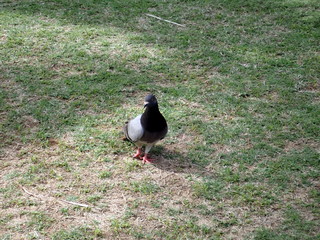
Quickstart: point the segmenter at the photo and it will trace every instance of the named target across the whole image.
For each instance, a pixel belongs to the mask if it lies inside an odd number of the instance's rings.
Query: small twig
[[[124,194],[122,192],[122,196],[125,201],[126,204],[127,200]]]
[[[56,201],[62,203],[60,202],[65,203],[66,203],[78,206],[89,208],[94,208],[86,204],[77,203],[75,202],[69,201],[58,199],[51,197],[52,198]],[[28,193],[27,194],[40,199],[45,200],[50,200],[44,196],[40,196],[30,192],[24,188],[25,187],[20,186],[24,192]]]
[[[58,201],[60,201],[70,204],[83,207],[88,207],[86,208],[92,207],[86,204],[83,204],[70,201],[63,200],[59,199]]]
[[[159,20],[163,21],[176,25],[183,27],[185,27],[185,25],[181,24],[168,20],[162,18],[151,14],[146,14],[147,16],[155,18]]]
[[[43,199],[41,197],[30,192],[25,189],[24,187],[20,186],[24,192],[28,193],[27,194],[37,198]]]

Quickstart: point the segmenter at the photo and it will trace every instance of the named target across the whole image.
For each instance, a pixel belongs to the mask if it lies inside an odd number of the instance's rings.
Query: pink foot
[[[133,157],[135,158],[142,159],[141,156],[141,152],[142,154],[141,148],[138,148],[136,153]]]
[[[152,162],[156,160],[151,158],[150,157],[149,159],[148,154],[145,154],[143,158],[142,157],[143,163],[147,163],[145,162],[149,163],[153,163]]]

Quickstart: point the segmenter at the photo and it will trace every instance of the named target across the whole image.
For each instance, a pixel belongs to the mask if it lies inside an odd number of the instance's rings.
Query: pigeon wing
[[[125,126],[124,131],[127,138],[133,142],[139,141],[143,135],[144,134],[144,130],[141,124],[141,122],[140,120],[142,115],[140,115],[135,118],[129,121]]]

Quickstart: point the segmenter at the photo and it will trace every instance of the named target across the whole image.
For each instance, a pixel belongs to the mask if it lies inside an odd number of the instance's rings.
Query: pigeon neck
[[[158,107],[157,103],[156,105],[147,107],[142,115],[141,119],[141,123],[144,129],[151,132],[163,130],[163,129],[166,125],[166,122],[159,110]]]
[[[153,106],[147,106],[144,112],[146,114],[148,114],[152,112],[152,113],[159,112],[158,104],[154,104]]]

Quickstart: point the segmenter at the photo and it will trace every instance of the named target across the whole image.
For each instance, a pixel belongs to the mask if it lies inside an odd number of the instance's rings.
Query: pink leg
[[[147,163],[145,162],[149,163],[153,163],[151,162],[155,161],[155,159],[149,158],[148,154],[145,154],[143,158],[142,157],[143,163]]]
[[[142,152],[140,146],[137,150],[136,154],[132,157],[136,158],[141,159],[141,156],[140,156]]]

